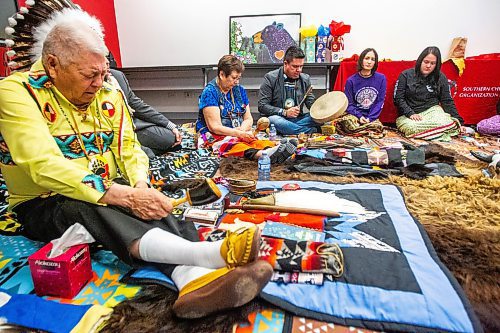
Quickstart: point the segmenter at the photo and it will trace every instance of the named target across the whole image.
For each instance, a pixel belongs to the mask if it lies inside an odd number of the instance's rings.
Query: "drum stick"
[[[307,90],[302,100],[299,104],[298,107],[300,108],[305,101],[305,100],[310,93],[312,92],[313,88],[312,84]]]

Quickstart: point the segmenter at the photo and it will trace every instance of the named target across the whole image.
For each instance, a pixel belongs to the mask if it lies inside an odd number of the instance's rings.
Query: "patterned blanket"
[[[22,236],[10,236],[0,235],[0,295],[10,294],[13,300],[5,304],[0,304],[0,316],[6,318],[7,323],[52,331],[66,332],[73,329],[89,311],[94,312],[104,313],[102,307],[111,308],[122,301],[131,298],[136,295],[140,287],[121,283],[118,281],[131,269],[109,251],[98,251],[92,255],[92,263],[93,277],[73,299],[66,299],[51,297],[43,297],[51,302],[46,302],[41,298],[34,295],[34,288],[27,257],[42,247],[42,243],[32,241]],[[72,316],[59,316],[57,322],[32,318],[23,311],[23,307],[17,308],[18,301],[23,303],[25,308],[35,307],[40,311],[47,311],[51,309],[56,311],[71,312]],[[86,320],[94,323],[100,319],[100,315]],[[54,302],[62,305],[73,305],[70,307],[53,305]],[[93,305],[99,305],[99,307],[90,307]],[[73,306],[83,306],[78,308]]]
[[[160,181],[158,180],[169,181],[190,178],[213,177],[219,168],[220,158],[213,156],[209,150],[205,149],[199,149],[195,150],[183,150],[154,158],[150,161],[151,181],[153,183]]]
[[[406,208],[403,197],[397,188],[391,185],[365,184],[338,185],[316,182],[298,182],[299,187],[334,193],[338,196],[361,204],[368,212],[363,214],[345,214],[338,218],[328,218],[324,225],[325,242],[338,244],[344,253],[345,273],[341,278],[326,280],[322,286],[303,284],[289,284],[270,282],[262,292],[261,297],[284,310],[295,319],[306,317],[320,321],[325,328],[330,323],[379,330],[422,332],[483,332],[481,327],[461,288],[452,275],[439,260],[422,226],[410,214]],[[140,270],[131,275],[137,280],[145,279],[149,281],[158,279],[158,272]],[[288,182],[260,182],[258,188],[279,189]],[[167,285],[171,282],[163,277],[161,282]],[[288,325],[282,332],[292,332]]]
[[[418,114],[423,118],[419,121],[415,121],[405,116],[401,116],[396,119],[396,125],[399,131],[401,131],[406,137],[427,140],[436,140],[448,142],[452,140],[451,137],[459,134],[460,124],[457,119],[452,118],[449,114],[444,112],[441,106],[433,106],[427,110]]]

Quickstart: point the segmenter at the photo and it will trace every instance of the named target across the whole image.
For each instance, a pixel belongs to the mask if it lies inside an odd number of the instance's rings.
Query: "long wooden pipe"
[[[337,212],[327,210],[304,208],[269,205],[249,204],[244,204],[240,205],[233,205],[226,207],[230,209],[253,210],[258,210],[278,212],[293,213],[299,213],[317,215],[325,216],[330,217],[340,217],[341,215]]]

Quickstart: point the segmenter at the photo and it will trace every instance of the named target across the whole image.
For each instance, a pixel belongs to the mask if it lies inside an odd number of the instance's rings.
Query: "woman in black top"
[[[406,70],[401,73],[396,84],[394,96],[394,103],[398,110],[399,116],[396,121],[396,125],[403,134],[408,137],[432,140],[450,141],[452,136],[459,134],[462,129],[463,120],[458,113],[453,100],[451,96],[447,78],[440,70],[441,66],[441,55],[438,47],[426,47],[418,57],[415,67]]]

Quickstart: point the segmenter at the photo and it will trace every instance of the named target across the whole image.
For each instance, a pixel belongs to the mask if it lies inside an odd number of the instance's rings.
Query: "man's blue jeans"
[[[313,133],[318,131],[318,124],[314,122],[314,121],[309,114],[304,114],[296,118],[287,118],[277,115],[273,115],[269,117],[270,123],[275,125],[277,132],[283,135],[294,135],[302,133],[307,133],[305,134]]]

